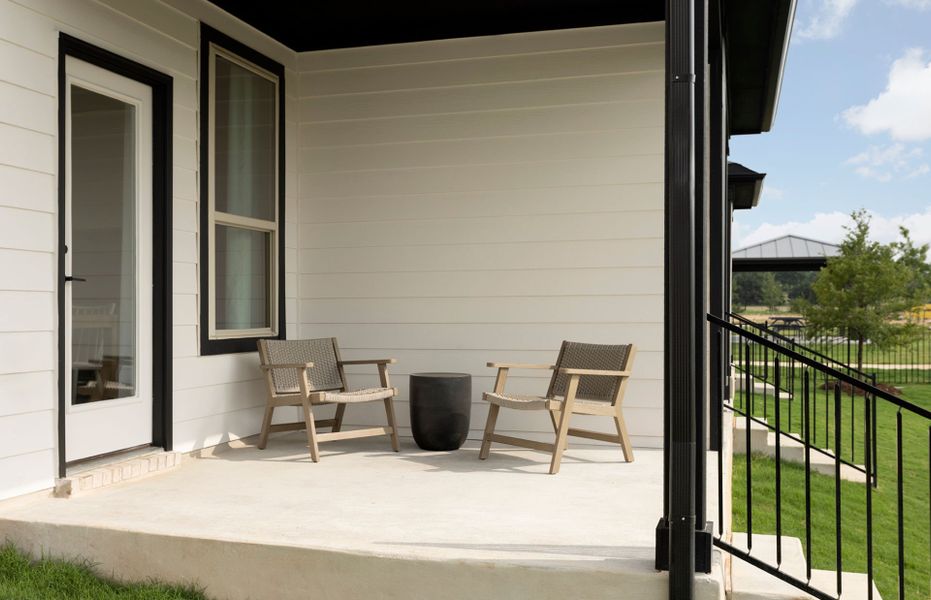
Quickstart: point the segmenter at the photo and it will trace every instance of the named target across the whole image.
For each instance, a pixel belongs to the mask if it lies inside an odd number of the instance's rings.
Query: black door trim
[[[65,323],[65,298],[61,288],[64,280],[65,188],[65,129],[66,57],[71,56],[152,87],[153,111],[153,342],[152,366],[153,418],[152,444],[170,451],[172,443],[172,127],[173,80],[170,76],[61,32],[59,39],[58,88],[58,241],[58,375],[58,470],[60,478],[66,475],[65,444],[65,378],[70,371],[64,363]]]

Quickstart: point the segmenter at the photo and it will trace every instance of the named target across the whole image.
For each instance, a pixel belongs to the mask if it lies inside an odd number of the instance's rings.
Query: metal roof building
[[[732,253],[733,272],[760,271],[812,271],[821,269],[825,266],[829,257],[837,256],[841,247],[829,243],[793,235],[787,235],[782,237],[737,250]]]

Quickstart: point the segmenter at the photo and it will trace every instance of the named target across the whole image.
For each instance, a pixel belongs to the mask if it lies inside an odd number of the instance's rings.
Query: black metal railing
[[[781,357],[767,346],[749,343],[731,330],[728,335],[732,351],[731,363],[738,378],[733,396],[731,410],[751,422],[764,427],[791,442],[803,443],[804,413],[799,409],[796,391],[802,391],[801,373],[805,370],[803,365],[790,356]],[[848,438],[837,439],[831,405],[837,392],[836,381],[824,371],[809,371],[809,390],[815,390],[811,397],[811,440],[812,450],[831,459],[838,458],[845,467],[867,474],[864,464],[860,464],[864,453],[858,453],[857,434],[857,404],[864,402],[875,402],[874,398],[851,385],[842,390],[840,402],[849,416],[846,420],[849,424]],[[728,314],[727,319],[741,331],[749,331],[775,344],[860,381],[875,385],[875,376],[843,363],[771,330],[765,326],[735,314]],[[774,407],[781,407],[781,402],[785,403],[785,416],[773,424]],[[779,403],[775,402],[776,388],[780,393]],[[869,476],[875,480],[877,473],[873,472]]]
[[[864,347],[863,371],[877,374],[881,382],[891,384],[931,383],[931,326],[920,325],[914,337],[907,343],[885,347],[880,347],[867,341]],[[771,321],[764,323],[756,323],[740,317],[746,321],[786,340],[790,340],[822,355],[850,366],[857,362],[857,341],[842,331],[816,333],[802,321],[789,322]]]
[[[726,536],[723,500],[719,502],[715,546],[822,600],[842,598],[846,581],[842,576],[845,570],[865,572],[866,598],[874,598],[873,586],[876,582],[885,598],[927,598],[931,557],[931,411],[876,386],[870,376],[830,358],[738,320],[708,315],[714,338],[731,342],[713,345],[713,352],[727,352],[742,385],[731,385],[732,398],[724,398],[725,386],[717,390],[724,410],[745,421],[745,455],[735,462],[733,517],[746,526],[746,548],[735,546]],[[783,569],[784,535],[801,538],[807,566],[804,574]],[[762,463],[754,454],[752,423],[763,424],[770,436],[765,450],[774,460]],[[775,534],[775,562],[753,552],[753,533]],[[823,578],[812,579],[813,567],[835,572],[829,585]],[[717,491],[723,498],[725,470],[720,452]],[[766,506],[761,518],[754,520],[754,506]]]
[[[821,363],[873,384],[876,383],[875,374],[862,371],[852,366],[850,360],[846,361],[829,356],[817,348],[801,342],[808,337],[801,335],[786,335],[781,331],[786,331],[785,326],[780,327],[766,322],[762,323],[756,322],[736,313],[728,313],[727,318],[732,322],[744,328],[749,328],[761,335],[768,338],[801,354],[817,360]],[[804,325],[791,325],[792,331],[801,332]]]

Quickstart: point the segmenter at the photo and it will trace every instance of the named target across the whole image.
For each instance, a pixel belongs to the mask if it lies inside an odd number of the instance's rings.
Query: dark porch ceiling
[[[653,0],[484,0],[453,1],[449,0],[345,0],[338,2],[323,0],[209,0],[215,4],[296,51],[306,51],[454,38],[664,20],[664,3]]]
[[[466,37],[656,21],[664,21],[666,2],[659,0],[341,0],[209,0],[214,4],[298,52]],[[751,134],[770,130],[775,114],[796,0],[716,0],[723,14],[721,23],[726,41],[729,118],[730,134]]]

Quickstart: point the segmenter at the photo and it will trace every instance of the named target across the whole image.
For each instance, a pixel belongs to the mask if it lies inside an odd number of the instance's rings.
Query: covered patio
[[[0,421],[0,534],[32,552],[82,557],[123,578],[202,582],[218,598],[365,598],[548,598],[723,598],[726,578],[711,533],[727,534],[726,515],[704,489],[717,471],[725,371],[704,314],[724,314],[729,287],[727,137],[768,131],[773,123],[795,2],[750,3],[733,0],[485,0],[468,3],[311,3],[220,0],[0,0],[0,50],[4,59],[0,131],[16,142],[1,150],[0,244],[1,293],[0,372]],[[623,410],[637,461],[625,464],[617,447],[571,443],[558,476],[549,476],[546,453],[496,447],[485,463],[476,454],[496,376],[488,361],[551,364],[564,340],[637,346]],[[303,432],[276,437],[261,453],[255,446],[267,395],[255,350],[257,340],[337,338],[347,362],[389,356],[403,446],[399,456],[381,439],[324,445],[320,464],[311,464]],[[422,453],[410,442],[410,377],[428,371],[459,371],[471,375],[471,424],[465,449],[451,453]],[[70,102],[90,90],[134,108],[115,140],[143,131],[125,159],[150,185],[136,184],[122,167],[108,176],[78,159],[103,152],[73,130],[98,110]],[[138,450],[187,456],[179,468],[60,501],[48,494],[92,460],[119,460]],[[506,413],[495,431],[544,443],[554,439],[549,415]],[[136,272],[95,273],[93,257],[99,241]],[[383,408],[372,404],[347,413],[346,430],[383,424]],[[540,395],[550,374],[514,375],[508,392]],[[101,178],[114,185],[110,201],[137,221],[118,224],[95,190]],[[376,370],[355,365],[346,370],[351,388],[382,386]],[[584,415],[573,425],[612,434],[612,421]],[[125,345],[116,348],[111,324],[126,321]],[[276,426],[299,417],[293,406],[275,414]],[[115,317],[123,288],[136,294]],[[707,490],[727,503],[728,490]]]
[[[454,452],[423,452],[406,439],[397,455],[383,439],[336,442],[323,446],[321,463],[311,464],[303,432],[276,435],[265,451],[256,450],[253,438],[216,447],[185,459],[179,469],[152,478],[115,485],[67,500],[33,496],[0,504],[0,532],[28,551],[68,555],[78,551],[104,573],[135,579],[155,578],[207,586],[211,597],[236,599],[259,598],[341,598],[470,599],[616,598],[659,599],[668,597],[667,575],[654,569],[654,527],[657,508],[662,504],[662,451],[639,449],[635,463],[625,463],[618,447],[570,446],[558,477],[548,476],[549,458],[543,453],[500,447],[485,461],[479,461],[476,442]],[[724,598],[723,569],[717,558],[712,573],[696,575],[696,599]]]

